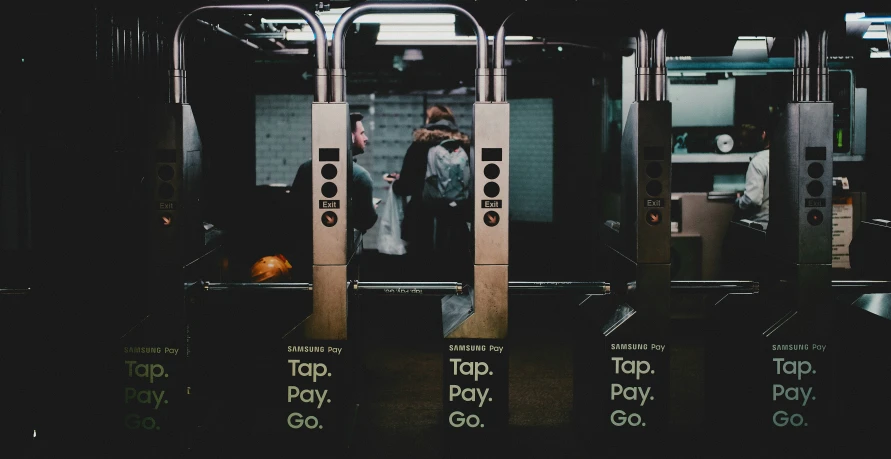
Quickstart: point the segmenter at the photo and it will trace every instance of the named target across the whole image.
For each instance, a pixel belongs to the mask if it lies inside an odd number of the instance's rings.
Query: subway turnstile
[[[443,322],[451,324],[445,332],[443,363],[443,419],[445,448],[450,452],[463,454],[470,448],[479,453],[481,447],[498,447],[496,436],[506,431],[508,415],[507,289],[508,285],[509,105],[501,98],[493,102],[488,100],[489,78],[486,33],[473,17],[464,9],[451,4],[373,4],[359,5],[347,11],[338,22],[333,35],[332,94],[335,102],[343,100],[345,89],[342,43],[345,31],[360,14],[375,13],[448,12],[462,15],[472,23],[477,38],[476,99],[474,105],[472,158],[474,213],[472,227],[474,246],[473,286],[469,301],[460,297],[454,303],[443,302]],[[460,308],[459,312],[445,310],[449,308]]]
[[[196,208],[200,189],[201,143],[191,108],[188,104],[168,104],[159,111],[152,126],[154,142],[146,153],[149,196],[147,213],[149,266],[147,279],[145,303],[129,305],[119,344],[119,360],[115,367],[122,389],[120,427],[124,434],[115,438],[121,441],[113,446],[114,451],[132,451],[132,444],[140,444],[145,454],[178,457],[185,454],[190,444],[190,428],[193,423],[189,383],[189,332],[182,288],[187,264],[205,250],[204,232]]]
[[[443,360],[443,413],[445,417],[446,447],[459,449],[458,444],[488,445],[498,448],[496,439],[505,434],[508,423],[508,391],[509,349],[507,337],[508,293],[509,130],[509,105],[505,102],[491,103],[477,101],[474,105],[474,219],[472,224],[474,241],[472,307],[465,319],[445,336]]]
[[[778,119],[770,153],[771,220],[766,229],[749,228],[765,236],[751,238],[766,242],[766,250],[754,250],[766,256],[758,262],[764,271],[760,297],[755,303],[730,295],[714,307],[706,370],[708,410],[706,423],[717,441],[735,440],[745,449],[754,447],[780,455],[799,454],[803,451],[827,452],[838,426],[835,384],[835,358],[838,348],[835,331],[838,308],[832,299],[831,260],[832,225],[831,200],[833,108],[827,97],[828,71],[826,64],[827,33],[820,33],[817,51],[818,65],[811,67],[808,33],[804,30],[795,40],[795,67],[793,73],[793,101],[787,104]],[[758,442],[749,441],[753,434],[758,436]]]
[[[236,297],[237,304],[209,301],[197,281],[215,278],[207,269],[222,264],[206,255],[222,251],[207,240],[200,207],[201,147],[195,120],[187,100],[182,30],[190,18],[208,10],[252,11],[283,11],[296,13],[310,25],[316,37],[315,103],[313,109],[313,152],[315,161],[331,161],[338,169],[341,182],[349,173],[349,153],[343,133],[348,132],[346,107],[328,106],[327,46],[324,29],[317,16],[304,8],[285,4],[205,6],[195,9],[181,20],[174,34],[171,101],[159,122],[152,151],[147,154],[151,161],[149,179],[154,187],[149,215],[151,266],[147,315],[123,337],[124,361],[126,428],[142,437],[128,442],[151,447],[160,438],[174,438],[177,443],[156,448],[156,453],[170,457],[183,453],[211,455],[261,453],[299,444],[304,452],[323,447],[330,454],[345,446],[347,416],[337,416],[350,410],[352,391],[345,387],[350,383],[347,346],[341,344],[346,338],[345,309],[347,252],[355,245],[343,240],[348,226],[348,206],[345,201],[330,212],[336,214],[320,238],[328,237],[328,244],[340,244],[340,254],[314,261],[314,269],[321,272],[317,285],[323,294],[314,310],[309,300],[288,308],[284,316],[269,311],[273,305]],[[282,320],[263,326],[246,319],[255,317]],[[345,200],[347,184],[331,195],[332,200]],[[337,276],[342,280],[337,290],[329,285]]]
[[[606,222],[604,238],[612,275],[610,279],[611,295],[604,297],[591,297],[580,305],[581,320],[576,331],[575,378],[575,416],[584,449],[618,452],[666,446],[654,439],[664,439],[669,427],[669,366],[670,226],[667,220],[670,214],[671,147],[670,143],[671,107],[665,96],[665,31],[660,29],[654,41],[642,29],[637,42],[637,78],[635,102],[631,104],[624,129],[622,147],[622,177],[621,222]]]

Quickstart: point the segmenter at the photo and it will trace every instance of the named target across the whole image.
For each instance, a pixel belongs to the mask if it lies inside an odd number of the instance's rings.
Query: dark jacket
[[[292,217],[288,225],[289,231],[289,250],[285,255],[294,267],[300,264],[301,274],[311,276],[312,256],[312,232],[313,210],[315,204],[312,200],[312,160],[307,160],[299,166],[291,187],[289,213]],[[352,168],[352,185],[350,195],[352,210],[350,223],[353,228],[364,233],[374,225],[378,218],[372,199],[372,180],[369,172],[354,161]]]
[[[400,178],[393,183],[393,190],[396,195],[410,197],[405,207],[402,230],[402,238],[409,242],[409,250],[425,250],[432,249],[433,239],[433,216],[431,209],[425,209],[421,207],[421,201],[427,169],[427,157],[429,149],[447,139],[459,140],[464,150],[470,154],[470,140],[468,136],[460,131],[454,123],[446,120],[441,120],[435,123],[427,124],[413,132],[413,140],[405,155],[400,173]],[[472,207],[468,204],[458,209],[460,219],[469,222],[472,215]]]

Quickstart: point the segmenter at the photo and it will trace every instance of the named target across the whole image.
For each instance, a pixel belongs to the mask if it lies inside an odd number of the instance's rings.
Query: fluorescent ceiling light
[[[440,14],[371,14],[358,17],[354,23],[368,23],[389,24],[454,24],[456,21],[454,14]]]
[[[384,44],[380,42],[396,41],[403,42],[409,42],[413,41],[420,42],[453,41],[463,41],[474,42],[477,40],[476,36],[456,36],[453,31],[448,33],[442,32],[435,33],[403,32],[386,32],[382,30],[378,34],[378,44]],[[531,36],[506,36],[505,41],[529,41],[534,38]],[[489,36],[487,41],[494,41],[494,36]]]
[[[354,24],[366,24],[370,23],[379,24],[411,24],[438,25],[455,24],[456,18],[454,14],[442,13],[434,13],[430,14],[418,13],[407,13],[403,14],[395,13],[381,13],[377,14],[370,14],[359,16],[354,20]],[[335,26],[347,8],[341,8],[331,10],[326,12],[316,13],[322,23],[326,28]],[[261,22],[265,23],[286,24],[306,24],[305,19],[295,18],[261,18]]]
[[[383,24],[379,28],[379,33],[448,33],[454,35],[455,29],[454,24]]]
[[[873,49],[870,54],[870,58],[891,58],[891,53],[888,52],[890,51],[880,51]]]
[[[887,22],[891,21],[891,17],[870,17],[861,12],[862,13],[849,13],[845,15],[845,22]]]
[[[862,37],[864,39],[887,39],[888,36],[885,24],[874,24],[869,26],[869,27]]]

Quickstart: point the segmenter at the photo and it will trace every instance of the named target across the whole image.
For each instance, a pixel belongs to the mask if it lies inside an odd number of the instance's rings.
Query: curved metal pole
[[[817,49],[817,57],[818,59],[816,71],[816,101],[828,101],[829,87],[828,52],[828,30],[823,30],[820,34]]]
[[[636,102],[649,100],[649,76],[650,70],[649,41],[648,36],[645,30],[641,29],[638,36],[637,43],[637,63],[635,85],[635,100]]]
[[[809,35],[807,30],[803,30],[796,39],[795,48],[797,54],[796,65],[797,72],[797,77],[795,85],[793,89],[793,100],[797,102],[810,100],[810,60]],[[793,70],[793,77],[796,73]],[[794,96],[797,91],[797,97]]]
[[[345,95],[345,80],[344,43],[346,32],[358,16],[371,13],[434,13],[447,12],[460,14],[472,21],[476,34],[477,42],[476,85],[477,101],[488,101],[488,76],[489,72],[487,52],[488,40],[486,33],[473,16],[463,8],[454,5],[425,3],[393,3],[391,4],[363,4],[349,8],[340,18],[335,27],[332,38],[332,64],[331,68],[332,92],[332,102],[343,102]]]
[[[664,29],[660,29],[656,35],[653,60],[654,76],[655,101],[663,101],[668,100],[667,93],[666,51],[666,33]]]
[[[505,19],[495,35],[493,50],[493,86],[492,90],[493,102],[504,102],[506,99],[506,70],[504,66],[505,62],[505,37],[506,33],[505,28],[507,20],[514,14],[510,13]]]
[[[171,71],[172,87],[172,103],[187,103],[185,79],[186,73],[184,67],[184,49],[181,37],[183,32],[183,26],[189,19],[201,12],[212,10],[256,11],[286,10],[298,13],[310,26],[315,36],[317,66],[316,75],[315,102],[327,102],[327,82],[328,78],[327,65],[327,40],[324,27],[318,17],[312,12],[300,6],[285,4],[244,4],[242,5],[216,5],[199,7],[184,16],[177,26],[173,38],[173,67]]]
[[[801,62],[800,35],[793,38],[793,76],[792,101],[795,102],[799,101],[800,95],[800,89],[801,69],[802,65]]]
[[[884,24],[886,32],[887,45],[890,53],[891,51],[891,21],[886,21]]]

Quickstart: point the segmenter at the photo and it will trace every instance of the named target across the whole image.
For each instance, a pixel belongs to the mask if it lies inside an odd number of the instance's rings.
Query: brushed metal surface
[[[510,110],[508,103],[477,103],[473,105],[474,115],[474,129],[472,158],[474,182],[473,188],[474,214],[472,225],[474,236],[474,264],[507,264],[509,243],[509,177],[510,173],[509,148],[509,138]],[[501,161],[493,162],[483,161],[483,148],[500,148],[502,152]],[[495,179],[487,179],[482,172],[487,164],[496,164],[501,171]],[[497,212],[500,218],[499,222],[494,226],[489,226],[484,223],[484,216],[489,211]],[[499,186],[498,196],[489,197],[484,194],[484,186],[491,181]],[[482,200],[501,200],[501,208],[495,209],[483,208]]]
[[[508,279],[508,265],[474,265],[473,314],[455,329],[447,338],[479,338],[502,339],[507,338],[508,326],[508,295],[507,291]]]
[[[347,336],[347,265],[333,265],[331,266],[313,266],[313,311],[309,318],[303,323],[305,339],[328,340],[345,340]]]
[[[349,223],[349,188],[351,187],[352,165],[350,146],[349,106],[345,103],[312,103],[312,157],[313,255],[313,265],[345,265],[352,245],[352,234]],[[319,161],[320,150],[329,148],[338,149],[339,157],[337,161]],[[327,164],[333,164],[337,169],[337,175],[330,180],[324,178],[321,174],[322,167]],[[337,194],[328,198],[322,194],[322,185],[331,181],[337,188]],[[324,212],[333,212],[337,218],[337,223],[330,227],[323,225],[322,220]],[[336,209],[321,209],[319,203],[323,201],[339,200],[340,207]]]

